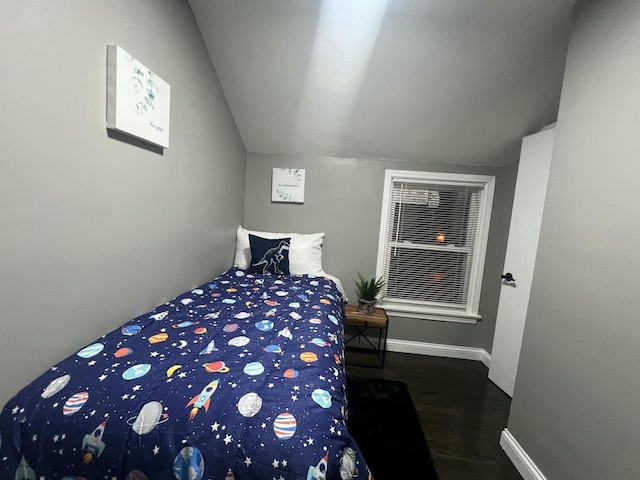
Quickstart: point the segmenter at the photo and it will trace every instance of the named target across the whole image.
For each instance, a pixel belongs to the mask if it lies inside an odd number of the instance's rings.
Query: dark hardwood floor
[[[435,465],[441,480],[523,480],[499,445],[500,434],[507,424],[510,402],[510,398],[489,380],[487,368],[480,362],[391,352],[387,352],[384,369],[358,366],[352,364],[370,361],[371,355],[348,351],[347,356],[347,372],[356,375],[404,381],[409,389],[433,456]]]

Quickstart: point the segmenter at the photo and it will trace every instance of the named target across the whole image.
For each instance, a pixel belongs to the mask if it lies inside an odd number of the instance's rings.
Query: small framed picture
[[[305,177],[305,169],[279,168],[273,168],[272,175],[272,202],[287,203],[304,203]]]
[[[115,45],[107,45],[107,128],[132,136],[163,148],[169,148],[170,92],[170,85],[119,46]]]

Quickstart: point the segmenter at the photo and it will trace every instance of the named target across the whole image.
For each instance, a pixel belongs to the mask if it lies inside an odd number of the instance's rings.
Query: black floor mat
[[[424,480],[438,480],[439,478],[434,466],[431,453],[420,424],[411,396],[405,383],[398,381],[374,378],[369,378],[347,375],[348,429],[358,444],[375,480],[419,479]]]

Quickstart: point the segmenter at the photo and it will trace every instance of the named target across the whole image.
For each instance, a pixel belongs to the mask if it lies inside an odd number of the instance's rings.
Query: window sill
[[[475,324],[482,318],[480,315],[471,314],[464,312],[441,309],[430,309],[413,305],[392,303],[386,302],[382,302],[377,305],[384,309],[388,316],[404,317],[425,320],[456,323]]]

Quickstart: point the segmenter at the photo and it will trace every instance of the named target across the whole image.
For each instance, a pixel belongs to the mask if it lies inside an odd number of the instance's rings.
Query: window
[[[382,293],[380,305],[393,315],[425,319],[472,323],[479,319],[478,310],[495,177],[489,176],[386,170],[378,255],[377,275],[384,277],[386,284]]]

